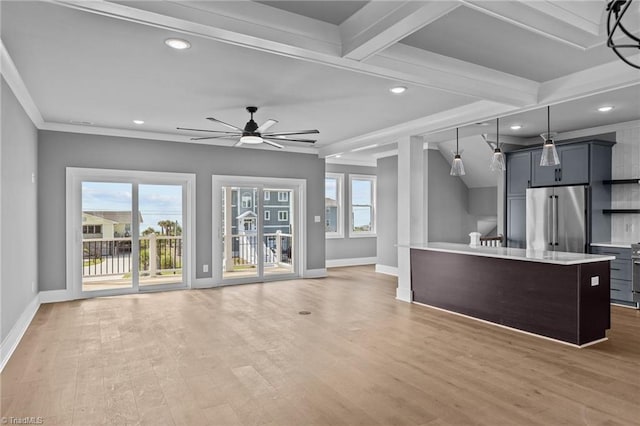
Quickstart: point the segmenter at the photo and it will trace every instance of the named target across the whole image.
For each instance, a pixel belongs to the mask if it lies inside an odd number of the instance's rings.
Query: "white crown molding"
[[[556,138],[557,141],[586,137],[602,134],[615,132],[626,129],[635,128],[640,128],[640,120],[633,120],[614,124],[583,129],[567,132],[559,133]]]
[[[42,116],[19,73],[13,61],[5,47],[1,39],[0,40],[0,72],[23,108],[35,126],[39,128],[44,121]]]
[[[328,157],[324,159],[327,164],[348,165],[359,166],[372,167],[376,167],[377,163],[375,158],[368,159],[368,158],[357,159]]]

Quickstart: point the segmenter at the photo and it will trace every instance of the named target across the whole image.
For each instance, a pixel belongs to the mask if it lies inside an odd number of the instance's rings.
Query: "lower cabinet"
[[[591,253],[598,254],[612,255],[617,258],[610,262],[611,274],[611,300],[621,302],[633,303],[632,287],[631,248],[591,246]]]

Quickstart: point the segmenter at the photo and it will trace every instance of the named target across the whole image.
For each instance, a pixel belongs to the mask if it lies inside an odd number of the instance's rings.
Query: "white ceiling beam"
[[[560,1],[540,0],[536,1],[526,0],[516,0],[525,6],[536,10],[550,17],[561,20],[566,24],[594,35],[599,35],[601,30],[601,23],[606,7],[606,2],[572,1]]]
[[[581,50],[585,50],[602,42],[600,34],[600,26],[593,21],[593,5],[589,4],[586,8],[578,1],[567,2],[562,6],[556,2],[542,1],[502,1],[460,0],[468,7],[532,32]],[[606,5],[603,1],[602,11]],[[571,5],[570,10],[566,6]]]
[[[427,76],[433,86],[456,93],[518,106],[523,106],[536,103],[539,83],[520,77],[498,71],[485,67],[399,43],[368,59],[365,64],[377,66],[384,69],[393,70],[406,76],[405,79],[419,81],[422,76]]]
[[[123,4],[105,1],[51,0],[57,4],[89,12],[157,27],[284,56],[387,79],[397,83],[430,88],[470,97],[521,106],[534,102],[536,98],[537,83],[486,68],[475,79],[472,72],[463,73],[460,69],[467,67],[476,70],[482,67],[462,61],[455,61],[457,69],[442,65],[446,61],[438,61],[418,67],[406,61],[407,70],[389,60],[388,48],[377,63],[355,61],[341,56],[338,27],[288,13],[288,21],[282,22],[280,15],[272,10],[273,15],[262,13],[263,17],[257,23],[252,21],[266,6],[251,2],[239,2],[232,9],[233,2],[136,2],[136,8]],[[321,26],[309,26],[309,33],[303,34],[309,20]],[[327,25],[334,29],[333,38],[327,33]],[[379,55],[374,55],[371,59],[377,59]]]
[[[478,101],[463,106],[444,111],[397,125],[382,129],[332,144],[319,150],[319,156],[322,157],[350,151],[355,148],[377,143],[384,145],[397,142],[398,138],[414,135],[427,135],[431,133],[462,126],[490,117],[510,113],[514,108],[507,105],[488,101]]]
[[[413,1],[391,2],[370,2],[339,26],[342,43],[342,57],[361,61],[381,51],[423,27],[445,15],[460,6],[460,2],[452,1],[445,2],[439,1],[419,2]]]
[[[538,103],[544,105],[555,104],[613,90],[640,85],[640,72],[617,58],[616,60],[565,76],[542,83],[540,87]],[[640,53],[629,58],[636,63],[640,62]]]

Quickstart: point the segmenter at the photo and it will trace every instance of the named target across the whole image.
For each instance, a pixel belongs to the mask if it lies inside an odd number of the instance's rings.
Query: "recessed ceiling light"
[[[342,155],[339,154],[335,155],[335,158],[341,158],[341,156]]]
[[[144,124],[144,121],[142,120],[133,120],[133,124],[134,123],[138,125]]]
[[[170,38],[165,40],[165,44],[172,48],[179,50],[182,50],[187,49],[191,47],[191,45],[188,41],[181,39],[174,38]]]
[[[404,93],[407,89],[407,87],[403,86],[397,86],[392,88],[391,87],[390,91],[395,94],[400,94]]]
[[[84,121],[70,120],[70,123],[76,125],[92,125],[95,123],[88,121]]]
[[[509,127],[513,130],[520,130],[522,127],[522,125],[516,124]]]
[[[603,107],[599,107],[598,110],[600,112],[608,112],[614,109],[614,107],[612,106],[601,106]]]

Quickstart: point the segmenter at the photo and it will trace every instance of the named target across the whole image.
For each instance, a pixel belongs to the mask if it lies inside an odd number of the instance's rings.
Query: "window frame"
[[[325,186],[326,184],[326,179],[336,179],[336,197],[337,209],[336,213],[337,217],[336,232],[326,232],[326,202],[325,205],[325,238],[344,238],[344,173],[337,173],[327,172],[325,175]],[[326,197],[326,188],[325,190],[325,199]]]
[[[266,190],[264,190],[264,200],[266,201],[270,201],[270,191]]]
[[[376,193],[377,189],[377,177],[373,175],[349,174],[349,215],[349,238],[376,237],[377,235],[377,207],[376,205],[377,197]],[[362,204],[353,204],[353,181],[367,181],[371,182],[371,190],[372,230],[368,231],[355,231],[353,228],[353,208],[359,206],[369,206]]]
[[[270,210],[264,210],[264,220],[265,222],[268,221],[272,220],[270,218],[270,212],[271,214]]]
[[[287,191],[278,191],[278,202],[288,202],[289,200],[289,192]]]
[[[289,220],[289,211],[287,210],[279,210],[278,213],[278,222],[288,222]],[[284,214],[284,218],[280,218],[282,217],[282,214]]]
[[[252,209],[253,207],[252,199],[251,195],[247,195],[246,193],[240,195],[240,203],[241,209]],[[246,205],[245,206],[245,201],[247,201]]]

